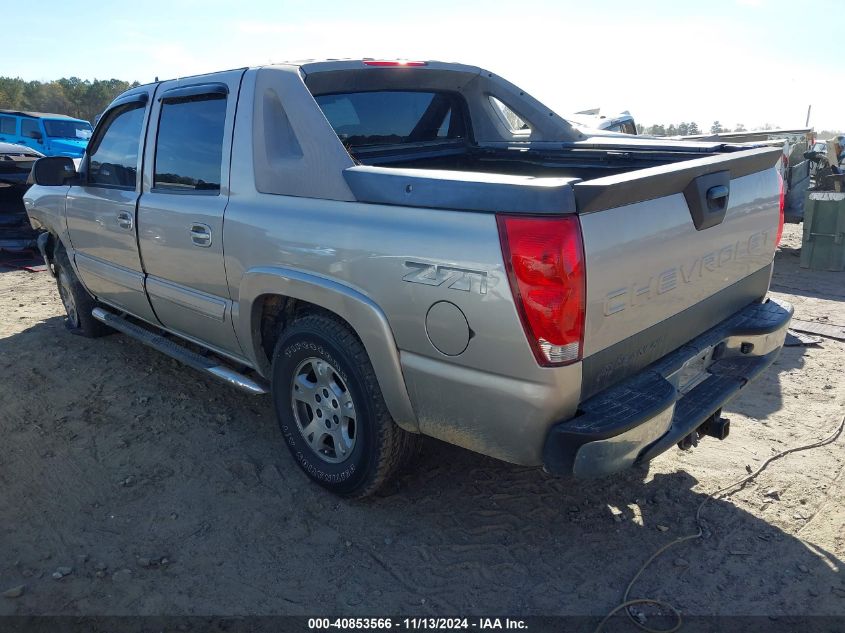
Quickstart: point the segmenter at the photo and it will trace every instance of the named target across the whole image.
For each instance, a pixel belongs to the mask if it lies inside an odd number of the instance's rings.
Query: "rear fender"
[[[332,280],[290,269],[278,267],[256,267],[247,271],[241,281],[237,307],[236,332],[243,349],[255,366],[265,377],[269,377],[270,368],[261,345],[261,298],[266,295],[279,295],[307,302],[323,308],[341,317],[348,322],[361,340],[371,361],[387,406],[393,418],[400,427],[411,432],[419,432],[419,426],[412,407],[401,368],[398,349],[392,331],[385,315],[378,305],[360,291]]]

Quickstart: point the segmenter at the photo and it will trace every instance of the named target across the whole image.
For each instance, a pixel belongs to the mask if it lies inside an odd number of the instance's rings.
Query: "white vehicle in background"
[[[600,108],[595,108],[577,112],[570,115],[562,115],[568,120],[580,128],[587,128],[595,130],[604,130],[612,132],[617,132],[626,134],[637,135],[637,127],[633,116],[627,110],[617,114],[609,116],[600,113]]]

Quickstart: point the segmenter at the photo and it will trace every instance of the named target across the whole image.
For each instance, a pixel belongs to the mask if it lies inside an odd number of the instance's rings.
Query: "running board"
[[[227,366],[221,364],[212,359],[206,358],[167,338],[137,325],[102,308],[98,307],[92,310],[93,317],[112,328],[137,340],[189,366],[220,379],[241,390],[254,395],[259,395],[267,393],[267,388],[258,382],[239,373]]]

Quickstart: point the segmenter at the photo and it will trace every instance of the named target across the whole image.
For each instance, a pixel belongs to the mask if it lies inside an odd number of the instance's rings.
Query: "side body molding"
[[[341,316],[350,324],[362,341],[371,361],[387,406],[393,418],[400,427],[411,432],[419,432],[419,426],[411,404],[401,367],[399,353],[391,328],[383,311],[367,296],[355,289],[332,280],[290,269],[278,267],[255,267],[247,270],[240,282],[236,324],[237,336],[253,364],[265,377],[269,377],[269,368],[260,345],[260,297],[267,295],[281,295],[309,302]]]

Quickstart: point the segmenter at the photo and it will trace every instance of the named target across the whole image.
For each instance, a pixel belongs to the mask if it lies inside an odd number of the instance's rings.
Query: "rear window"
[[[16,119],[11,117],[5,116],[0,116],[0,134],[16,135]]]
[[[314,98],[342,142],[349,147],[359,147],[465,139],[467,135],[465,105],[461,97],[453,93],[443,92],[389,91],[372,91],[321,95]]]

